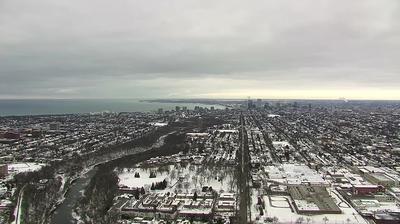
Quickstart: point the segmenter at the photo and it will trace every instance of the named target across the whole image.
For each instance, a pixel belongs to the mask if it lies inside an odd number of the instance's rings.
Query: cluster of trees
[[[155,142],[162,136],[169,133],[172,130],[170,126],[165,126],[156,129],[144,135],[139,138],[123,143],[112,146],[105,147],[93,153],[88,154],[87,157],[98,156],[108,155],[111,152],[116,153],[119,151],[123,151],[130,150],[135,147],[143,147],[150,146]]]
[[[265,215],[264,214],[265,204],[264,200],[260,197],[258,197],[257,205],[259,209],[260,215],[261,216]]]
[[[167,186],[167,182],[164,178],[164,180],[160,182],[152,183],[151,190],[164,190]]]
[[[56,179],[48,179],[46,183],[41,184],[35,183],[28,183],[23,189],[23,197],[20,211],[22,212],[21,217],[22,217],[21,222],[26,223],[41,223],[46,220],[50,217],[50,212],[56,202],[56,200],[59,196],[59,190],[61,186],[61,179]]]
[[[156,178],[156,173],[152,171],[151,170],[149,177],[150,178]]]
[[[197,192],[194,192],[192,200],[195,201],[197,201],[198,196]]]
[[[175,154],[185,150],[186,145],[185,140],[186,136],[185,133],[176,132],[168,135],[165,139],[164,145],[158,148],[154,148],[149,150],[148,151],[122,157],[122,158],[111,161],[106,164],[111,168],[109,169],[114,169],[114,167],[130,167],[134,164],[159,156],[167,156]]]
[[[88,223],[111,224],[117,222],[117,215],[114,211],[109,211],[113,204],[113,198],[117,195],[118,191],[118,177],[113,171],[108,169],[104,167],[100,167],[89,183],[85,190],[84,196],[80,201],[78,207],[77,212],[81,217],[84,224]]]
[[[60,191],[61,184],[61,180],[57,178],[54,178],[56,171],[63,164],[57,161],[50,164],[37,171],[16,174],[13,180],[8,186],[15,186],[17,189],[12,200],[16,203],[22,189],[24,190],[21,214],[22,219],[21,222],[28,223],[41,223],[49,219],[51,210],[55,205],[57,200],[61,195]],[[39,184],[39,180],[48,179],[46,183]],[[8,221],[15,219],[11,212]]]
[[[145,191],[143,187],[141,188],[137,188],[134,193],[134,195],[135,199],[139,199],[140,197],[140,195],[144,195],[145,193]]]

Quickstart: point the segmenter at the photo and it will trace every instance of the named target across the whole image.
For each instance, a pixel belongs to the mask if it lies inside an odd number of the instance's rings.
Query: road
[[[244,119],[243,115],[241,115],[240,120],[241,124],[240,129],[240,143],[239,154],[240,156],[238,160],[238,177],[239,199],[239,210],[237,214],[237,219],[238,223],[243,224],[248,223],[250,214],[250,208],[249,210],[250,205],[249,184],[249,157],[247,137]]]

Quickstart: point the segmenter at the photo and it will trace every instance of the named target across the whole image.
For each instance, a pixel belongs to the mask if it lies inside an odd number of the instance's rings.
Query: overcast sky
[[[345,97],[351,99],[400,99],[400,0],[262,0],[258,1],[214,0],[141,0],[0,0],[0,98],[244,98],[248,96],[267,98],[334,98]]]

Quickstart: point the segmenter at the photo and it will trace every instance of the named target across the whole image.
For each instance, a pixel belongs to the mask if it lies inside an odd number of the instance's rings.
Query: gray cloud
[[[339,1],[335,0],[311,1],[253,1],[249,2],[232,0],[216,1],[157,1],[119,0],[111,2],[104,0],[40,0],[36,1],[22,0],[2,0],[0,6],[0,97],[138,97],[237,97],[251,95],[266,97],[289,97],[285,92],[299,92],[299,96],[314,98],[327,97],[340,97],[344,93],[356,98],[352,90],[376,95],[374,91],[385,89],[379,98],[393,98],[400,84],[400,7],[397,0],[378,1],[372,0]],[[330,90],[329,94],[321,91]]]

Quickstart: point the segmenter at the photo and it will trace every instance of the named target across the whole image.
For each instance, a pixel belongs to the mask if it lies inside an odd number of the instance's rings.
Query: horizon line
[[[155,97],[151,98],[119,97],[113,97],[109,98],[103,97],[89,97],[67,98],[62,97],[60,98],[36,97],[6,98],[1,98],[0,96],[0,100],[141,100],[145,101],[170,100],[220,100],[239,101],[241,100],[246,101],[250,99],[253,100],[262,99],[260,100],[275,101],[283,101],[288,100],[292,101],[296,100],[305,101],[400,101],[400,99],[377,99],[369,98],[371,99],[365,98],[343,98],[345,97],[337,98],[264,98],[260,97],[228,98],[204,98],[200,97],[196,98],[159,98]]]

